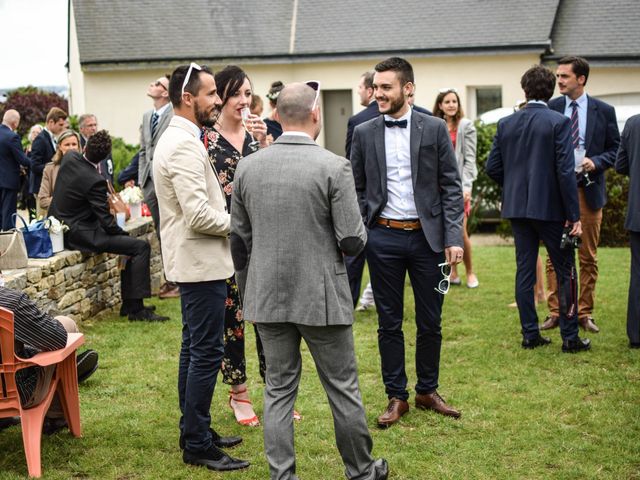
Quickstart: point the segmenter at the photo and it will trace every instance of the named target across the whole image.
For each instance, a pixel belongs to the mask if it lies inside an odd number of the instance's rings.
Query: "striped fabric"
[[[12,311],[14,315],[14,333],[16,354],[24,358],[28,358],[39,352],[57,350],[65,347],[67,342],[67,333],[62,324],[49,315],[40,311],[36,305],[26,294],[6,288],[0,286],[0,306]],[[32,397],[38,377],[38,367],[32,367],[19,371],[16,375],[16,380],[22,404]]]
[[[579,131],[579,122],[578,105],[576,101],[572,101],[570,105],[572,109],[570,120],[571,124],[571,136],[574,149],[579,147],[580,132]]]

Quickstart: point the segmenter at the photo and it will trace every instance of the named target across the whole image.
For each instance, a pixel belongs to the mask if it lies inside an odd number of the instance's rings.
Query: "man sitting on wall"
[[[69,152],[62,161],[55,186],[49,213],[69,226],[69,231],[65,233],[65,246],[70,249],[100,253],[104,252],[125,255],[130,257],[121,273],[121,290],[123,302],[120,315],[128,314],[129,320],[158,321],[168,320],[168,317],[156,315],[150,307],[144,307],[143,298],[151,297],[150,278],[150,246],[147,241],[130,237],[126,231],[119,227],[109,211],[107,200],[107,182],[97,169],[97,165],[111,150],[111,140],[107,131],[101,130],[87,140],[84,155],[77,152]]]

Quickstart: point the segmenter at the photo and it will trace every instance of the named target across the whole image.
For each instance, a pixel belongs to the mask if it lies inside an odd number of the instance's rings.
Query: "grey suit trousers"
[[[352,330],[350,325],[314,327],[289,323],[257,323],[258,331],[263,343],[267,367],[266,372],[266,387],[264,395],[264,436],[265,452],[270,468],[271,480],[296,480],[295,465],[293,411],[301,373],[300,343],[303,337],[313,357],[319,377],[327,395],[334,421],[336,443],[344,464],[347,478],[351,480],[366,480],[375,474],[371,455],[372,441],[369,433],[359,388]]]

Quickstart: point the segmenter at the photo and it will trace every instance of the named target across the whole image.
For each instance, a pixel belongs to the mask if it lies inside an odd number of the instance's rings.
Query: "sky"
[[[41,86],[67,86],[68,80],[65,65],[67,61],[67,17],[68,0],[0,0],[0,12],[2,39],[2,52],[0,56],[0,89],[5,89],[28,85]]]

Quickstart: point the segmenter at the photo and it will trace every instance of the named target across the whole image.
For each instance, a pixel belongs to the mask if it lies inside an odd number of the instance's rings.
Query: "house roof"
[[[562,0],[552,34],[553,42],[553,52],[545,56],[544,60],[554,60],[566,55],[577,55],[587,58],[591,63],[608,64],[622,64],[637,63],[640,59],[640,3],[636,0],[618,0],[614,1],[592,0]]]
[[[257,0],[237,0],[231,3],[213,0],[183,0],[179,2],[168,2],[161,0],[111,0],[107,2],[95,0],[73,0],[73,4],[81,65],[211,59],[270,59],[285,58],[291,61],[313,57],[333,57],[395,52],[422,54],[461,53],[478,51],[533,50],[544,53],[548,47],[560,0],[536,0],[534,16],[530,0],[406,0],[402,2],[367,0],[283,0],[276,2]]]

